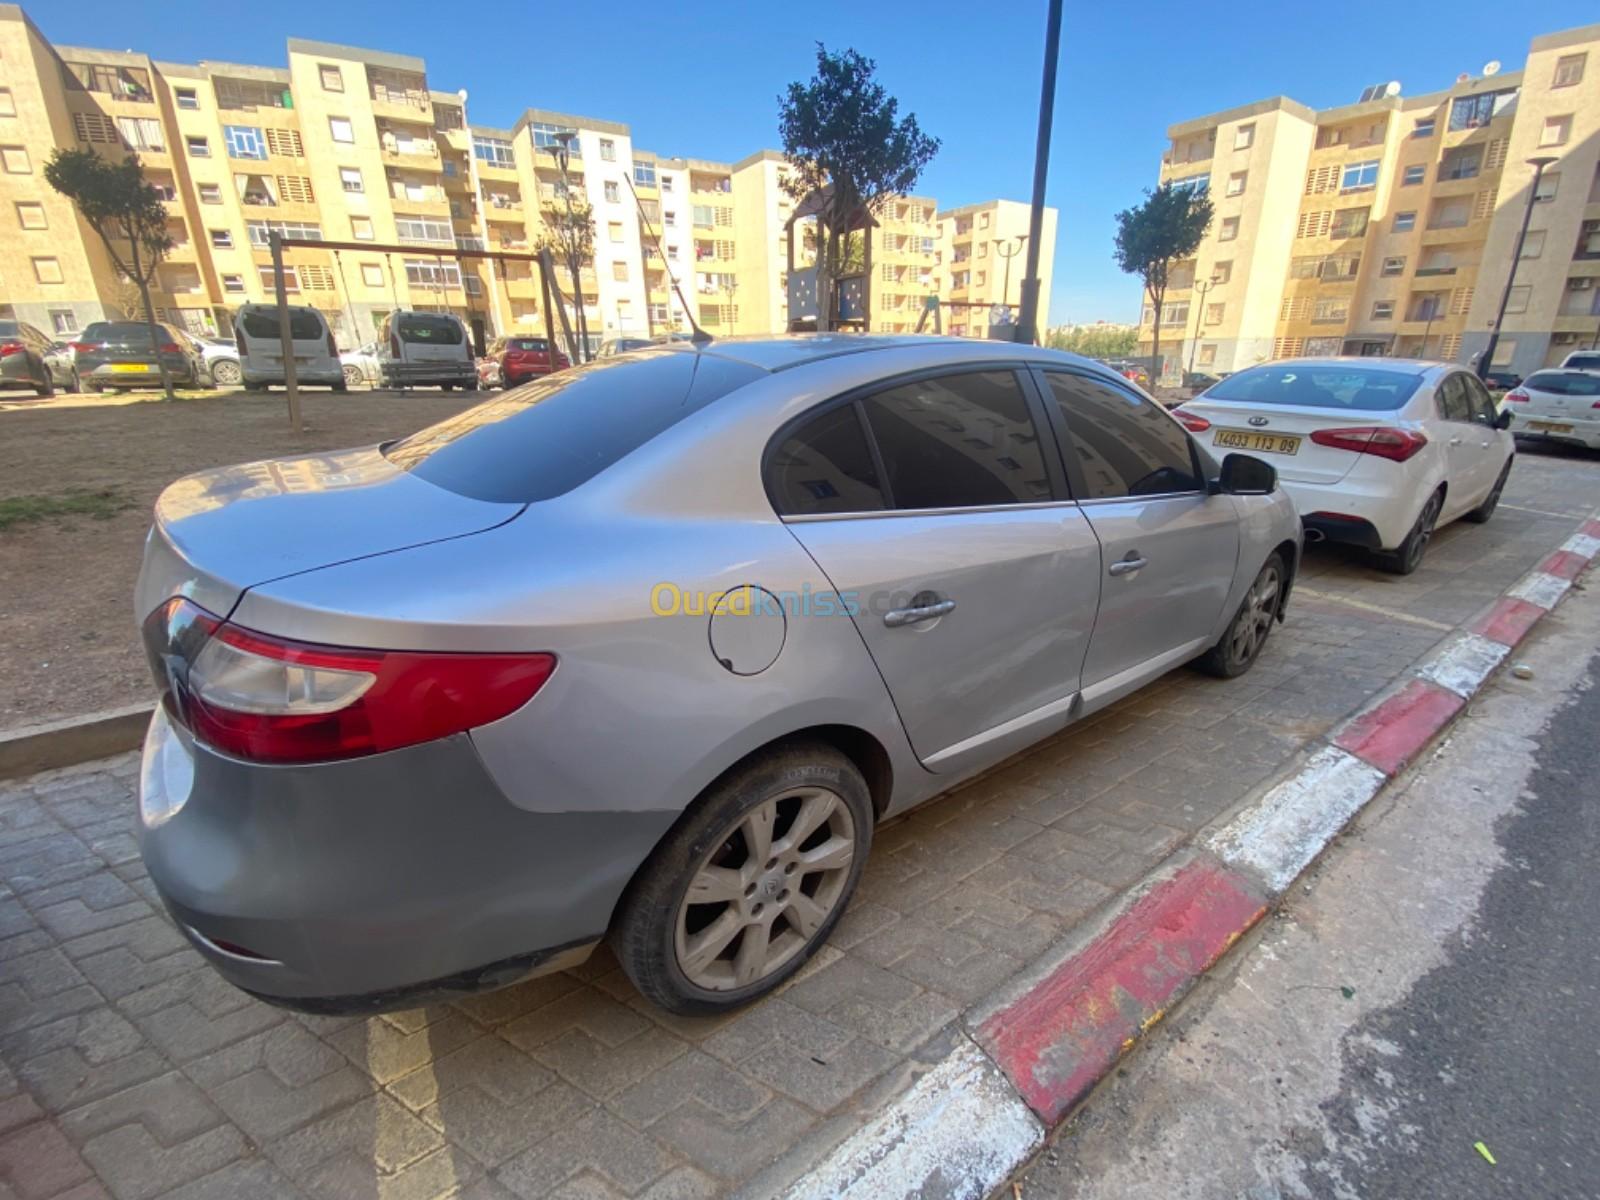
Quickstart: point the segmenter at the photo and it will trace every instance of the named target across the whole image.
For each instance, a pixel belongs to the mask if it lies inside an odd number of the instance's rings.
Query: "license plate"
[[[138,373],[143,374],[149,372],[150,368],[146,364],[126,363],[119,364],[111,364],[111,369],[113,373]]]
[[[1301,441],[1299,436],[1280,435],[1239,430],[1219,429],[1214,437],[1214,446],[1258,452],[1292,455],[1296,454]]]
[[[1532,420],[1527,423],[1532,430],[1555,433],[1571,433],[1574,427],[1569,424],[1555,423],[1543,421]]]

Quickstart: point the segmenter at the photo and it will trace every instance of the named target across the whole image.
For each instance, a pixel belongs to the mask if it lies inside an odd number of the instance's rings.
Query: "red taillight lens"
[[[1519,388],[1511,391],[1506,394],[1504,398],[1507,402],[1520,403],[1526,403],[1530,401],[1530,397],[1526,392]]]
[[[1192,433],[1201,433],[1211,429],[1211,423],[1197,414],[1187,412],[1180,407],[1172,410],[1172,414]]]
[[[0,344],[0,358],[17,353],[23,352],[25,348],[23,344],[19,342],[6,342]]]
[[[180,353],[180,348],[176,343],[168,342],[160,345],[160,352],[169,354]]]
[[[84,353],[93,351],[104,348],[104,343],[91,343],[74,341],[68,344],[75,353]]]
[[[1417,453],[1427,444],[1427,439],[1420,432],[1381,426],[1318,430],[1311,433],[1311,440],[1318,445],[1360,453],[1371,454],[1397,462],[1406,461]]]
[[[351,649],[290,641],[227,624],[184,599],[174,598],[157,610],[146,623],[145,641],[168,712],[200,741],[227,755],[255,762],[300,763],[340,760],[401,748],[467,731],[509,715],[533,697],[553,673],[556,660],[551,654],[473,654]]]

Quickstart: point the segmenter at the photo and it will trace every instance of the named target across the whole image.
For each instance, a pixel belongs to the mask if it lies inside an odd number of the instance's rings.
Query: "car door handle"
[[[1135,555],[1131,555],[1110,565],[1107,572],[1113,576],[1121,576],[1135,573],[1148,565],[1148,559]]]
[[[942,617],[955,609],[957,603],[952,599],[942,599],[935,602],[889,611],[884,614],[883,620],[885,625],[892,628],[905,626]]]

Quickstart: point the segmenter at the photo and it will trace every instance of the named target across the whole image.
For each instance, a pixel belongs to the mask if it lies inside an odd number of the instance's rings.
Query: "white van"
[[[383,387],[438,386],[445,391],[459,385],[465,390],[478,390],[478,377],[476,363],[465,327],[456,316],[445,313],[398,310],[388,314],[381,326],[378,341],[379,371]]]
[[[233,321],[241,375],[246,390],[259,391],[273,384],[283,385],[285,381],[277,305],[247,303],[238,308]],[[316,309],[300,306],[288,306],[290,329],[298,385],[327,385],[340,393],[348,390],[334,337],[324,317]]]

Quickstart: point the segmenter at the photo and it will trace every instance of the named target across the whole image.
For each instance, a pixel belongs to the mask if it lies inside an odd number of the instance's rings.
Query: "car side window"
[[[769,458],[767,470],[768,491],[779,514],[795,516],[880,511],[886,506],[864,430],[854,404],[844,404],[812,418],[783,438]]]
[[[1493,426],[1497,416],[1495,404],[1486,387],[1476,376],[1466,375],[1461,377],[1467,390],[1471,419],[1476,423]]]
[[[1087,490],[1083,499],[1101,499],[1199,491],[1204,486],[1196,474],[1189,438],[1181,426],[1149,399],[1079,375],[1047,371],[1046,379],[1065,423],[1070,447],[1081,465]]]
[[[1457,373],[1445,378],[1438,391],[1438,401],[1441,413],[1445,421],[1470,422],[1472,418],[1470,401],[1466,387],[1464,375]]]
[[[935,376],[874,393],[860,402],[881,460],[890,504],[900,510],[989,506],[1048,501],[1054,498],[1039,436],[1017,374],[1011,370],[990,370]]]

